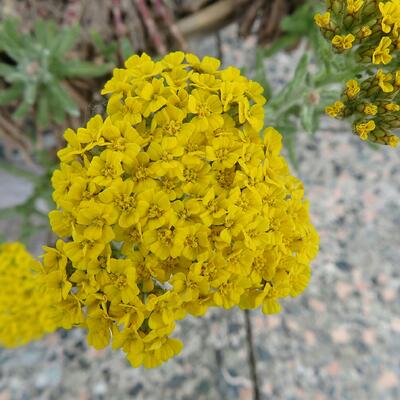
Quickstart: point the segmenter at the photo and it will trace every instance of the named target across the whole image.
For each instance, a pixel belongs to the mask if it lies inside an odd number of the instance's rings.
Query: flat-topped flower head
[[[49,214],[54,232],[60,237],[56,250],[47,248],[44,260],[44,280],[58,281],[61,289],[57,292],[49,289],[49,295],[67,311],[59,317],[61,325],[84,325],[88,330],[88,342],[98,349],[112,342],[113,348],[122,348],[133,366],[155,367],[181,351],[182,343],[170,337],[177,321],[189,314],[200,317],[212,306],[252,308],[260,306],[267,313],[280,311],[279,299],[300,294],[310,279],[310,263],[318,250],[318,236],[310,221],[301,182],[292,176],[281,154],[282,136],[271,127],[263,130],[265,101],[261,85],[244,77],[237,68],[220,69],[220,61],[211,57],[200,59],[194,55],[175,52],[156,62],[146,55],[134,55],[126,61],[124,69],[117,69],[102,92],[109,95],[106,118],[95,116],[78,133],[68,130],[66,148],[59,152],[61,163],[53,178],[56,209]]]

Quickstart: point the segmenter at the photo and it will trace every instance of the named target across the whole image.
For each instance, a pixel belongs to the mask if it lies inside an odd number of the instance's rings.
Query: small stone
[[[326,372],[327,370],[328,375],[333,376],[337,376],[339,373],[341,368],[339,363],[336,361],[332,361],[331,363],[327,365]]]
[[[281,316],[277,315],[269,315],[267,318],[267,325],[269,329],[273,329],[279,327],[281,324]]]
[[[93,394],[96,396],[104,396],[107,392],[107,385],[103,382],[100,381],[95,384],[93,388]]]
[[[331,334],[332,339],[334,343],[341,344],[346,344],[350,342],[351,338],[349,333],[346,327],[342,326],[333,330]]]
[[[343,260],[340,260],[336,262],[337,269],[338,268],[343,271],[348,271],[352,269],[352,266],[347,261]]]
[[[267,396],[271,396],[273,393],[274,389],[272,384],[268,382],[267,382],[262,386],[262,390]]]
[[[343,282],[339,281],[336,285],[336,292],[338,296],[341,300],[343,300],[349,297],[349,296],[353,290],[353,287],[349,284],[347,282]]]
[[[262,316],[258,316],[254,315],[256,313],[253,313],[252,318],[252,319],[254,322],[254,326],[256,331],[260,331],[264,329],[265,323],[265,321],[263,317]]]
[[[35,387],[38,389],[43,389],[49,386],[56,387],[61,381],[61,376],[62,374],[60,368],[59,368],[55,366],[49,366],[41,370],[37,375],[35,381]]]
[[[139,383],[133,386],[133,387],[129,389],[128,394],[131,396],[137,396],[143,389],[143,384],[141,383]]]
[[[378,380],[378,386],[383,389],[390,389],[396,387],[398,384],[398,379],[396,375],[393,371],[389,370],[385,370],[381,375]]]
[[[393,288],[386,288],[382,293],[382,297],[385,302],[391,302],[397,299],[397,291]]]
[[[317,312],[322,313],[326,311],[326,305],[322,302],[317,299],[313,298],[312,298],[310,299],[309,300],[309,305],[311,309]]]
[[[289,319],[286,321],[288,328],[289,326],[290,331],[294,332],[298,332],[300,331],[300,327],[298,323],[295,323],[297,322],[291,319]]]
[[[367,329],[362,332],[362,336],[364,343],[371,346],[375,344],[376,342],[376,333],[375,331],[371,329]]]
[[[377,280],[380,285],[386,285],[390,282],[390,278],[387,274],[383,273],[381,273],[377,276]]]
[[[317,342],[315,333],[313,331],[307,330],[304,335],[306,344],[310,346],[314,346],[316,343]]]
[[[392,330],[396,332],[400,333],[400,318],[396,318],[392,319],[392,320],[390,324]]]
[[[240,394],[239,396],[240,400],[249,400],[253,399],[253,392],[252,388],[251,388],[244,387],[240,389]]]
[[[78,399],[81,400],[89,400],[89,395],[87,391],[85,390],[87,389],[81,389],[79,392],[79,394]]]

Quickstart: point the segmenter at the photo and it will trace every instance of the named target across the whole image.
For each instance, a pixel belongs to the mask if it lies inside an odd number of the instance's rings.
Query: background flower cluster
[[[395,0],[378,2],[374,0],[328,0],[327,5],[327,11],[323,14],[316,14],[315,20],[325,38],[330,41],[334,49],[340,53],[347,53],[355,57],[360,64],[359,75],[347,82],[341,98],[325,110],[332,117],[340,118],[353,117],[353,131],[361,139],[396,147],[400,138],[392,132],[399,128],[399,118],[400,108],[398,95],[400,90],[400,72],[398,60],[400,16],[400,3]]]
[[[16,242],[14,243],[0,243],[0,345],[7,347],[15,347],[24,345],[35,339],[39,339],[45,334],[54,331],[57,327],[53,318],[53,300],[50,294],[46,294],[41,285],[40,275],[38,273],[39,262],[33,258],[21,243]]]

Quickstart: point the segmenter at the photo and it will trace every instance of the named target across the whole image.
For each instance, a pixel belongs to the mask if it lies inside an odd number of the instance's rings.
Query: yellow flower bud
[[[325,28],[329,25],[330,19],[330,12],[325,12],[327,13],[321,14],[319,13],[314,16],[314,20],[317,26],[318,26],[321,28]]]
[[[355,98],[360,91],[360,87],[358,83],[355,79],[351,79],[353,80],[349,80],[346,84],[346,95],[351,99]]]
[[[363,110],[366,115],[376,116],[375,115],[377,114],[378,108],[376,105],[372,104],[368,104],[364,106],[364,110]]]
[[[372,120],[370,120],[370,121],[362,123],[356,124],[355,130],[361,140],[367,140],[368,138],[369,133],[373,131],[376,127],[375,122]]]
[[[364,3],[364,0],[347,0],[347,12],[350,14],[355,14],[360,10]]]
[[[392,74],[386,74],[382,71],[384,70],[379,69],[376,74],[376,77],[378,81],[378,84],[381,89],[384,93],[388,93],[393,92],[394,88],[391,82],[393,78]]]
[[[388,37],[384,36],[386,37],[382,37],[378,47],[374,50],[372,58],[372,62],[375,64],[380,64],[382,63],[386,65],[387,64],[392,60],[392,57],[390,53],[390,47],[392,43],[392,40]]]
[[[332,40],[332,44],[338,49],[346,50],[352,48],[355,38],[353,34],[348,34],[346,35],[335,35]]]
[[[327,106],[325,109],[326,114],[327,114],[330,116],[335,118],[340,115],[344,108],[345,107],[343,102],[339,101],[336,101],[335,103],[330,106]]]
[[[394,135],[390,135],[388,140],[387,142],[389,145],[390,146],[394,148],[397,147],[398,144],[400,140],[399,137],[398,137]]]
[[[361,39],[363,39],[371,35],[372,33],[372,31],[369,26],[364,26],[360,29],[359,34]]]
[[[386,110],[393,112],[396,112],[400,110],[400,105],[393,103],[389,103],[384,106]]]

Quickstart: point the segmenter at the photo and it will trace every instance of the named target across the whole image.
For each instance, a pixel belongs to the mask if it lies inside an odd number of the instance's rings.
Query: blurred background
[[[234,65],[264,86],[268,100],[266,107],[266,124],[276,126],[284,134],[285,151],[294,172],[304,183],[313,219],[321,238],[320,254],[313,264],[313,276],[309,288],[297,298],[284,301],[284,310],[280,315],[264,316],[259,309],[250,313],[260,399],[400,399],[400,270],[398,265],[400,234],[400,173],[399,150],[369,146],[351,134],[351,124],[323,117],[324,107],[338,97],[344,80],[344,61],[330,53],[313,22],[313,14],[322,6],[318,1],[276,0],[1,0],[0,5],[0,241],[23,240],[35,254],[40,254],[41,245],[52,240],[48,230],[47,211],[53,207],[49,179],[56,164],[55,152],[63,143],[62,135],[65,128],[81,126],[91,115],[104,110],[104,100],[98,93],[115,66],[120,66],[130,54],[144,51],[156,57],[177,49],[221,58],[224,67]],[[15,350],[0,349],[0,400],[45,399],[164,399],[253,399],[253,386],[244,313],[235,309],[230,311],[212,310],[203,319],[187,318],[179,323],[176,334],[186,344],[181,354],[158,369],[148,370],[131,368],[123,354],[109,349],[99,352],[87,347],[84,331],[59,331],[40,341]]]

